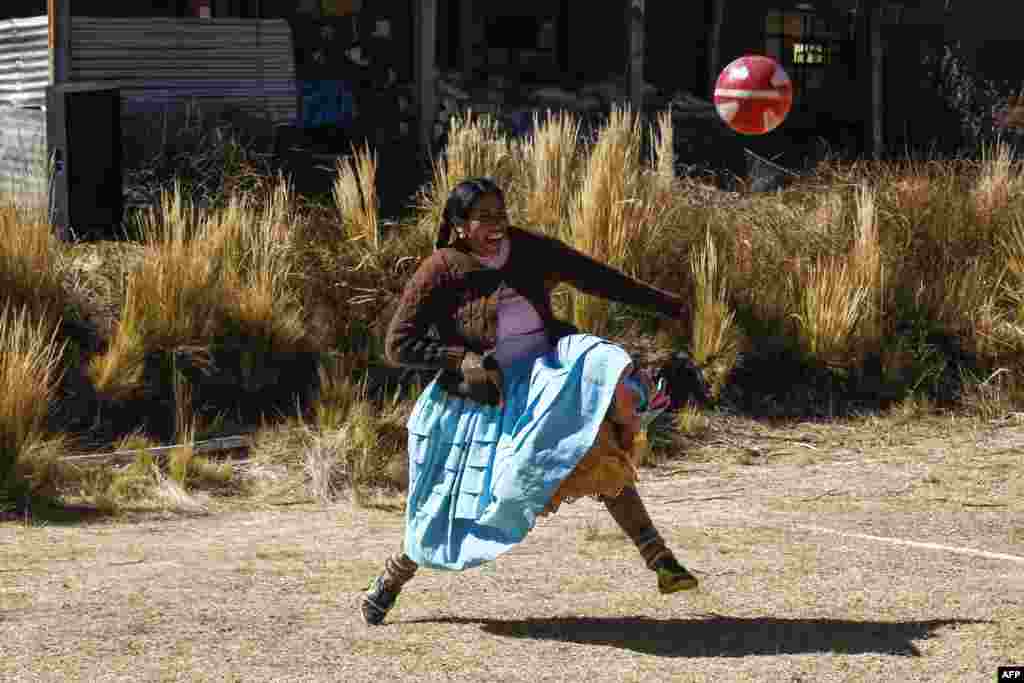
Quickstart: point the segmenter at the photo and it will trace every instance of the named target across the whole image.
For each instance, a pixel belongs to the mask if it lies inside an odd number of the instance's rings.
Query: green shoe
[[[675,592],[697,588],[698,580],[672,556],[669,555],[657,561],[654,567],[658,576],[658,589],[661,594],[670,594]]]

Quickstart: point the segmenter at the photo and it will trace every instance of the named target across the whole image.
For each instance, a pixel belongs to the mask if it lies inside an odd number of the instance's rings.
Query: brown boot
[[[370,584],[361,602],[361,611],[365,622],[369,625],[379,625],[383,622],[386,615],[395,604],[403,586],[415,575],[418,565],[403,553],[396,553],[386,560],[384,573],[374,579]]]
[[[685,567],[678,562],[656,529],[636,489],[628,486],[619,496],[613,499],[603,499],[605,506],[622,529],[635,544],[648,568],[657,573],[659,591],[664,594],[696,588],[699,582]]]

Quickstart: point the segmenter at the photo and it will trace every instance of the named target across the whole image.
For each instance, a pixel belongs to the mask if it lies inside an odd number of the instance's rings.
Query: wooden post
[[[708,51],[709,85],[708,90],[710,100],[713,96],[721,65],[721,46],[726,0],[712,0],[712,27]]]
[[[459,4],[459,61],[458,68],[467,76],[476,69],[476,47],[478,40],[474,15],[475,4],[470,0],[462,0]]]
[[[870,9],[871,13],[868,18],[870,25],[871,83],[872,123],[872,150],[874,158],[879,161],[884,153],[884,122],[885,113],[884,90],[884,50],[881,27],[882,20],[880,3],[876,2]]]
[[[640,112],[643,108],[643,101],[645,33],[645,0],[629,0],[627,7],[627,79],[627,92],[634,112]]]
[[[71,18],[70,6],[71,0],[48,0],[47,10],[48,22],[48,38],[50,57],[50,83],[61,83],[70,80],[70,70]]]
[[[421,149],[429,157],[433,144],[433,132],[437,111],[435,50],[436,46],[437,0],[416,0],[415,4],[415,69],[420,123],[419,128]]]

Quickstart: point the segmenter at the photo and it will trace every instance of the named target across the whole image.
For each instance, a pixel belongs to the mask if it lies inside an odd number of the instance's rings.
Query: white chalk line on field
[[[940,550],[958,554],[978,556],[993,559],[1024,563],[1024,557],[1009,554],[986,551],[956,546],[951,546],[928,542],[915,541],[903,539],[836,530],[812,525],[797,524],[793,527],[798,529],[847,537],[925,549]]]
[[[943,551],[956,554],[983,557],[989,559],[1002,560],[1024,564],[1024,557],[1016,555],[922,541],[917,541],[893,537],[882,536],[839,530],[813,525],[785,521],[737,511],[724,515],[756,523],[758,526],[792,530],[808,531],[877,542],[922,549]],[[721,514],[715,516],[722,520]]]

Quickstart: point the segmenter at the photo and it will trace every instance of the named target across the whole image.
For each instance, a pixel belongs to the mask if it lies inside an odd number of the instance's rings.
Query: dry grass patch
[[[527,224],[560,238],[566,237],[571,204],[578,187],[581,156],[580,133],[580,122],[570,112],[553,113],[549,111],[544,119],[535,113],[533,131],[518,149],[520,168],[519,174],[522,196],[520,216]]]
[[[363,239],[376,251],[380,249],[382,239],[379,212],[379,202],[376,189],[378,162],[376,152],[371,152],[367,146],[360,149],[353,148],[352,155],[336,161],[336,177],[332,189],[332,195],[345,236],[350,239]]]
[[[680,436],[698,439],[708,433],[712,423],[712,417],[700,408],[689,403],[680,408],[673,417],[673,427]]]
[[[1008,143],[1000,142],[993,146],[984,146],[977,181],[972,193],[977,217],[985,223],[989,223],[1005,212],[1011,202],[1019,198],[1024,187],[1020,164],[1014,151]]]
[[[325,502],[336,500],[340,493],[346,492],[361,506],[371,501],[375,489],[405,490],[408,476],[404,420],[408,413],[408,406],[396,401],[383,410],[367,401],[361,400],[352,403],[339,426],[328,431],[310,431],[304,466],[311,494],[318,500]]]
[[[596,259],[628,272],[636,262],[634,239],[641,227],[636,220],[641,209],[637,205],[643,173],[640,157],[641,145],[641,130],[639,117],[627,108],[613,110],[607,125],[601,131],[586,161],[579,190],[570,210],[571,239],[574,247]],[[590,295],[574,293],[574,324],[599,336],[606,333],[611,317],[609,303]]]
[[[205,212],[192,205],[179,191],[164,194],[161,207],[145,215],[139,227],[147,253],[141,265],[127,277],[124,307],[108,349],[90,361],[89,374],[99,393],[115,400],[137,398],[145,391],[170,392],[172,378],[163,377],[164,386],[145,386],[153,379],[145,374],[152,363],[185,352],[196,366],[210,368],[221,350],[236,354],[243,388],[261,380],[252,375],[266,352],[308,351],[302,307],[294,288],[291,232],[293,208],[288,186],[282,180],[263,206],[257,208],[252,197],[242,194],[231,198],[224,209]]]
[[[709,228],[706,234],[705,243],[702,249],[691,256],[690,267],[693,275],[694,291],[690,349],[693,361],[705,371],[710,396],[713,400],[717,398],[728,375],[735,363],[740,347],[740,333],[735,322],[735,314],[731,307],[731,294],[729,289],[728,272],[720,265],[716,243]]]
[[[581,500],[538,526],[527,542],[489,567],[458,574],[423,571],[408,586],[383,629],[365,628],[357,611],[358,596],[402,537],[402,515],[347,505],[270,508],[195,519],[66,528],[16,528],[1,563],[11,557],[8,589],[24,610],[6,615],[22,636],[40,647],[15,649],[0,664],[1,675],[14,679],[26,671],[50,671],[68,681],[152,673],[213,680],[288,678],[367,680],[449,675],[506,680],[601,677],[618,680],[707,679],[750,680],[836,677],[851,680],[977,678],[1012,656],[1022,628],[1012,601],[1017,582],[1012,564],[812,532],[801,523],[855,531],[887,523],[886,535],[916,539],[931,534],[982,532],[971,544],[988,549],[1017,531],[1015,524],[974,524],[979,511],[941,508],[937,517],[893,509],[884,515],[802,508],[773,511],[764,501],[807,496],[811,479],[834,477],[856,490],[872,491],[891,477],[906,477],[906,464],[877,452],[877,469],[860,469],[843,444],[877,430],[868,425],[811,423],[771,426],[737,421],[727,424],[733,436],[748,428],[763,442],[814,434],[824,467],[798,468],[787,462],[726,480],[733,467],[707,467],[689,477],[651,478],[642,488],[653,518],[683,562],[702,578],[701,590],[663,597],[629,541],[608,534],[615,526],[599,504]],[[582,524],[591,519],[598,538],[586,541]],[[331,643],[309,646],[325,633],[343,634]],[[913,438],[923,438],[936,425],[925,425]],[[955,450],[962,441],[955,438],[942,448]],[[939,431],[928,447],[949,436]],[[239,597],[225,611],[225,596]],[[729,500],[714,499],[738,487]],[[73,561],[67,549],[81,549]]]
[[[63,283],[59,244],[44,213],[24,210],[9,206],[0,206],[0,286],[5,302],[14,307],[27,306],[35,316],[44,316],[49,328],[54,330],[71,305],[71,299],[65,289]]]
[[[494,178],[500,187],[512,189],[517,165],[513,146],[502,130],[499,121],[489,114],[476,115],[470,110],[463,115],[453,116],[449,123],[448,143],[443,156],[434,160],[432,180],[418,195],[417,202],[421,215],[420,224],[429,233],[435,233],[451,190],[460,182],[471,177],[485,176]]]
[[[824,257],[800,269],[792,282],[792,295],[796,302],[794,317],[796,324],[797,343],[809,357],[820,360],[830,366],[844,368],[850,366],[853,361],[851,357],[858,350],[854,343],[859,324],[866,313],[870,299],[870,291],[861,284],[854,268],[846,259]]]
[[[55,326],[47,322],[45,315],[36,317],[25,307],[15,307],[5,304],[0,315],[0,390],[0,507],[9,509],[30,495],[42,482],[32,480],[46,470],[39,458],[46,457],[33,452],[45,443],[44,422],[60,379],[59,366],[67,344],[58,342]]]
[[[358,381],[348,370],[349,366],[343,357],[320,367],[320,392],[310,409],[311,422],[296,418],[284,424],[266,427],[257,434],[251,454],[252,463],[239,472],[253,500],[266,501],[295,495],[324,504],[334,503],[343,498],[350,498],[360,506],[393,505],[392,495],[403,492],[407,486],[408,473],[405,424],[412,404],[396,395],[382,403],[367,399],[365,381]]]

